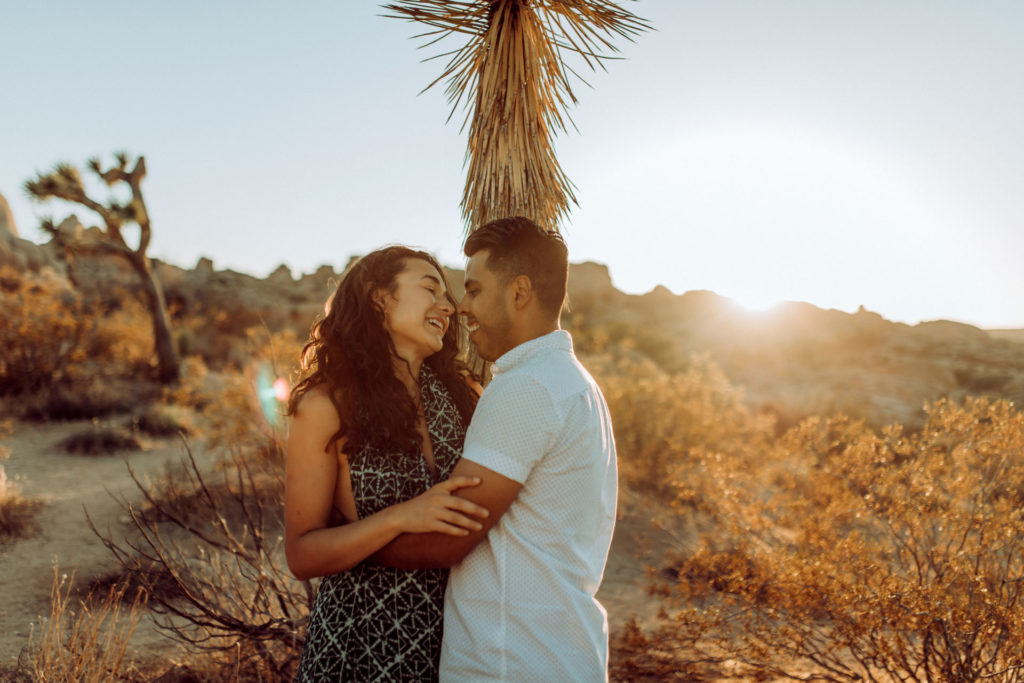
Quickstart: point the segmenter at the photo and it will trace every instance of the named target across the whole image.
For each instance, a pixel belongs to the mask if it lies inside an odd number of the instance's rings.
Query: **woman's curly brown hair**
[[[384,326],[384,316],[371,299],[373,292],[381,287],[393,293],[397,287],[396,278],[406,267],[407,259],[421,259],[435,267],[444,281],[444,272],[435,259],[425,252],[398,246],[390,246],[371,252],[354,263],[344,275],[323,313],[313,324],[310,337],[302,352],[303,377],[291,392],[286,413],[294,414],[303,396],[315,388],[324,387],[339,414],[341,427],[328,443],[328,450],[339,438],[345,438],[345,451],[354,452],[368,445],[390,452],[406,452],[419,449],[420,437],[416,430],[417,405],[395,373],[393,360],[397,355],[391,338]],[[424,360],[446,386],[463,420],[467,427],[478,397],[466,381],[471,375],[466,365],[458,359],[458,327],[454,319],[443,336],[443,349]],[[455,309],[456,303],[448,292],[446,297]]]

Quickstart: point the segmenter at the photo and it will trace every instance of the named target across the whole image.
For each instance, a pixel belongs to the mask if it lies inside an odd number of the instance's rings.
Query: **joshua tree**
[[[433,28],[419,37],[429,37],[428,46],[456,33],[468,38],[463,47],[441,54],[450,58],[442,74],[426,89],[447,78],[446,93],[454,111],[464,102],[468,110],[464,123],[469,123],[467,154],[468,172],[461,205],[468,232],[492,219],[513,215],[525,215],[550,229],[557,229],[559,220],[568,213],[570,201],[576,203],[572,184],[557,162],[552,144],[554,130],[565,130],[569,104],[576,102],[567,74],[578,76],[565,61],[566,53],[576,53],[591,70],[611,57],[601,51],[618,52],[611,40],[615,35],[629,40],[649,27],[643,20],[608,0],[406,0],[385,6],[392,16],[421,22]]]
[[[144,156],[139,156],[129,171],[129,156],[125,153],[116,153],[116,164],[104,171],[98,158],[88,161],[89,168],[109,186],[124,182],[131,190],[131,199],[123,205],[112,199],[106,205],[87,196],[78,168],[66,163],[58,164],[51,173],[41,174],[25,183],[25,189],[31,197],[40,201],[56,198],[84,206],[98,214],[104,222],[103,237],[95,240],[80,240],[59,233],[51,221],[44,221],[42,227],[53,236],[61,246],[73,252],[98,251],[114,254],[125,259],[140,278],[152,321],[159,380],[164,383],[175,383],[179,376],[178,364],[173,344],[163,290],[146,253],[151,237],[151,226],[141,187],[146,171]],[[132,249],[124,239],[122,228],[131,222],[139,226],[139,240],[136,248]]]

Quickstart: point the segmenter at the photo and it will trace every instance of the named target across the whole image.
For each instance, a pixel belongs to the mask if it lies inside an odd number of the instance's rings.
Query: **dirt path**
[[[13,665],[23,647],[28,644],[31,625],[49,611],[54,564],[64,574],[75,575],[76,584],[115,572],[118,567],[111,554],[89,528],[85,516],[86,509],[99,529],[120,536],[127,528],[128,518],[110,493],[135,501],[141,498],[128,473],[126,462],[142,477],[159,473],[168,464],[179,460],[183,451],[180,440],[173,438],[148,440],[143,451],[94,456],[64,453],[58,445],[65,437],[93,428],[92,421],[41,424],[20,422],[15,424],[13,434],[2,442],[12,450],[9,459],[4,463],[8,479],[15,482],[23,496],[40,500],[44,504],[35,519],[38,534],[0,546],[0,668]],[[141,624],[132,645],[148,651],[156,649],[172,654],[177,646],[156,633],[147,619]]]
[[[641,625],[653,626],[662,603],[646,594],[648,585],[647,565],[656,565],[670,545],[688,533],[682,529],[674,528],[675,539],[663,530],[654,528],[653,518],[665,516],[664,506],[651,505],[639,493],[620,489],[616,527],[603,580],[597,597],[607,611],[610,631],[613,635],[632,617],[636,617]]]

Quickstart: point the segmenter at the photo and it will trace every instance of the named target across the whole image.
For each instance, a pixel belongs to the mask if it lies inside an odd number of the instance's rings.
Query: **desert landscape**
[[[765,680],[799,676],[844,680],[1020,680],[1024,648],[1024,606],[1021,602],[1024,477],[1024,330],[989,331],[945,320],[905,326],[864,309],[852,314],[794,302],[754,314],[711,292],[624,294],[615,288],[605,265],[584,263],[571,266],[569,306],[563,317],[581,358],[600,383],[612,410],[619,453],[621,493],[617,531],[601,593],[612,627],[612,680]],[[0,448],[0,634],[0,680],[290,681],[314,587],[289,576],[281,547],[282,466],[280,405],[269,386],[294,372],[302,342],[345,263],[330,264],[295,278],[284,265],[264,280],[223,269],[203,258],[191,269],[153,262],[165,298],[178,368],[178,381],[159,382],[152,327],[136,274],[119,258],[24,240],[0,201]],[[100,232],[70,217],[56,229],[86,241]],[[462,272],[448,270],[449,283],[461,295]]]

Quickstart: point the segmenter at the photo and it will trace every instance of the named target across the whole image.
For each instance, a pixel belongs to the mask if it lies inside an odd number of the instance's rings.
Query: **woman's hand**
[[[487,509],[453,494],[456,489],[480,485],[480,479],[476,477],[456,476],[436,484],[424,493],[414,498],[394,506],[391,509],[403,531],[409,533],[439,532],[451,535],[467,535],[470,530],[475,531],[482,529],[482,524],[467,515],[473,515],[477,517],[487,517],[489,513]]]

